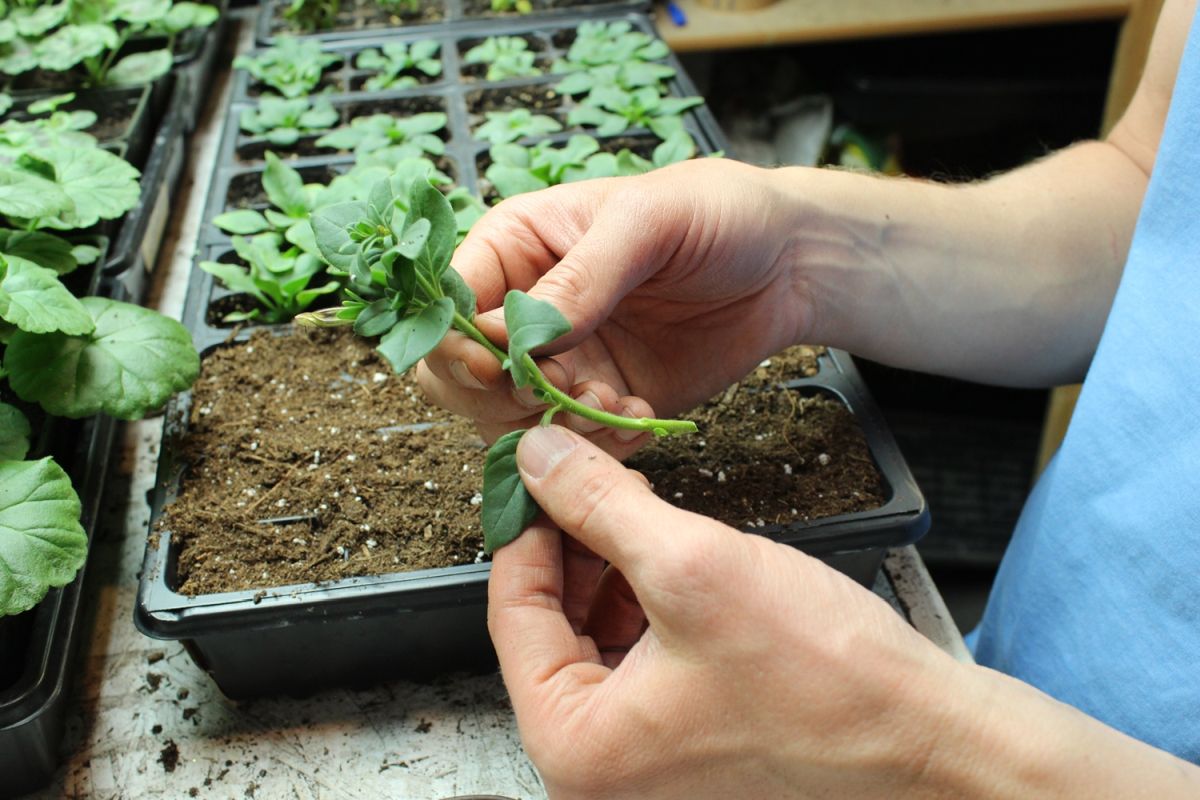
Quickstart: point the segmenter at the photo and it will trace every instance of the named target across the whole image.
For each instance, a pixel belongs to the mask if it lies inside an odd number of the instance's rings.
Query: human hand
[[[675,508],[654,497],[644,481],[577,435],[554,426],[531,428],[517,450],[522,479],[553,523],[543,520],[495,554],[489,591],[489,625],[526,748],[554,800],[626,798],[740,798],[893,796],[917,778],[934,743],[935,726],[927,725],[945,692],[952,692],[959,665],[920,636],[880,599],[837,572],[798,551]]]
[[[506,291],[519,288],[553,304],[573,324],[573,331],[551,345],[554,357],[540,362],[548,379],[587,405],[634,417],[668,416],[692,407],[747,373],[760,359],[795,342],[804,320],[804,308],[783,263],[787,226],[778,210],[783,204],[764,170],[719,158],[672,166],[643,176],[568,184],[506,200],[479,221],[454,256],[454,265],[478,296],[477,326],[496,343],[506,342],[501,306]],[[527,389],[516,392],[495,358],[467,337],[451,332],[419,368],[420,383],[435,403],[476,420],[485,439],[492,440],[510,429],[531,427],[544,408]],[[563,421],[613,453],[625,455],[640,445],[645,433],[613,430],[571,414]]]

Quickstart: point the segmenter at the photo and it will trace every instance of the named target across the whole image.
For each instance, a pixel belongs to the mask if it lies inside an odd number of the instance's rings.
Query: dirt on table
[[[176,590],[189,595],[252,589],[471,563],[483,558],[479,516],[485,448],[469,423],[428,403],[412,378],[396,375],[370,344],[343,331],[317,330],[277,336],[263,329],[242,343],[221,346],[206,357],[195,387],[186,434],[171,442],[187,466],[177,500],[167,507],[157,529],[169,531],[179,550]],[[855,419],[841,403],[827,396],[765,390],[777,380],[816,373],[821,350],[804,347],[775,358],[732,389],[690,416],[701,425],[701,434],[656,441],[629,462],[648,475],[665,500],[740,527],[814,518],[875,507],[883,501],[880,480]]]

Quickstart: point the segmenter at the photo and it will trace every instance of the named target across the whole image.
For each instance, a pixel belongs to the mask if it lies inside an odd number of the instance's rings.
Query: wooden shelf
[[[1135,0],[782,0],[759,10],[740,12],[718,11],[700,6],[695,0],[676,0],[688,19],[684,27],[675,26],[661,6],[655,13],[659,32],[676,52],[727,49],[884,36],[1103,19],[1120,19],[1126,16]]]

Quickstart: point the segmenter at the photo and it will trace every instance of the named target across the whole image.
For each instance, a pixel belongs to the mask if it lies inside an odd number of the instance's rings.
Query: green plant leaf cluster
[[[334,27],[341,5],[340,0],[291,0],[283,12],[283,17],[301,31],[309,32],[319,30],[326,30]]]
[[[564,58],[557,61],[553,67],[554,72],[568,72],[587,69],[604,65],[621,65],[632,62],[650,62],[666,58],[669,54],[669,47],[662,40],[641,31],[634,30],[633,25],[624,19],[610,22],[600,21],[584,21],[577,27],[576,36]]]
[[[372,71],[376,73],[366,80],[365,87],[368,91],[379,91],[408,88],[419,84],[419,79],[410,73],[416,71],[432,77],[442,74],[442,63],[437,56],[440,46],[435,40],[422,40],[407,44],[400,42],[388,42],[383,44],[381,49],[369,48],[359,53],[355,62],[358,69]]]
[[[331,129],[339,121],[339,114],[327,99],[302,97],[292,98],[283,98],[271,95],[266,95],[260,98],[257,105],[242,112],[239,122],[242,131],[264,138],[273,145],[284,147],[295,144],[301,136],[322,133]]]
[[[603,152],[597,139],[584,135],[571,136],[566,144],[559,146],[547,141],[539,142],[529,147],[513,144],[494,145],[488,152],[492,162],[484,173],[502,199],[555,185],[594,178],[638,175],[659,167],[691,158],[696,152],[695,143],[687,132],[681,129],[659,144],[648,160],[625,148],[615,153]]]
[[[315,287],[310,285],[324,270],[324,266],[316,256],[302,251],[296,246],[282,247],[283,238],[275,233],[263,233],[249,239],[239,236],[231,237],[234,250],[245,265],[208,261],[199,262],[200,268],[214,275],[231,291],[248,294],[257,302],[257,306],[251,310],[231,312],[223,317],[226,322],[254,320],[268,324],[285,323],[312,305],[319,297],[336,292],[341,286],[336,279]]]
[[[698,96],[686,97],[663,96],[656,87],[643,87],[632,91],[610,86],[593,88],[587,95],[582,105],[573,108],[568,115],[568,124],[594,128],[599,136],[618,135],[631,128],[648,128],[663,140],[684,129],[682,114],[689,109],[703,104],[703,98]]]
[[[486,121],[473,131],[475,137],[493,144],[505,144],[529,137],[543,136],[563,130],[561,123],[547,115],[532,113],[528,108],[517,108],[509,111],[488,111],[485,115]]]
[[[570,331],[571,325],[553,306],[514,289],[505,296],[504,309],[509,343],[507,353],[494,346],[473,324],[477,304],[473,291],[449,264],[456,238],[456,217],[450,202],[429,180],[390,178],[375,183],[365,200],[332,205],[314,213],[312,223],[321,256],[334,269],[343,271],[349,276],[341,307],[298,315],[296,323],[321,326],[349,325],[361,336],[380,337],[377,349],[399,374],[407,371],[435,347],[453,327],[485,347],[510,373],[516,387],[530,386],[550,406],[542,419],[548,423],[558,411],[569,411],[612,426],[665,434],[696,430],[693,422],[646,419],[635,420],[588,408],[553,386],[536,365],[531,353]],[[488,454],[484,468],[483,521],[486,549],[490,552],[518,537],[538,510],[516,471],[515,453],[521,430],[502,437]]]
[[[317,87],[326,69],[341,62],[341,56],[323,50],[317,41],[282,36],[276,38],[276,44],[255,54],[238,56],[233,63],[234,68],[246,70],[251,77],[274,90],[286,98],[294,98],[308,95]]]
[[[423,152],[441,156],[445,150],[445,143],[435,134],[446,127],[447,118],[445,112],[422,112],[401,117],[383,113],[357,117],[351,120],[351,124],[328,133],[316,141],[318,146],[363,153],[397,145],[411,145]]]
[[[526,15],[533,12],[533,7],[530,0],[491,0],[490,5],[491,11],[501,13],[510,12],[522,15]]]
[[[487,81],[499,81],[511,78],[536,76],[543,73],[536,64],[536,53],[529,49],[529,44],[524,38],[513,36],[492,36],[468,50],[463,57],[464,64],[482,64],[487,65],[486,77]]]
[[[0,7],[0,71],[13,77],[38,69],[59,73],[77,70],[89,85],[121,85],[146,83],[167,73],[172,67],[175,38],[188,29],[209,27],[217,19],[218,11],[213,6],[180,0],[62,0],[56,3],[15,3]],[[132,39],[166,39],[161,48],[127,53],[124,48]]]

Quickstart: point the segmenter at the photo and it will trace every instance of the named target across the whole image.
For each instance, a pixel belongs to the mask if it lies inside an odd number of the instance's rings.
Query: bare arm
[[[1168,0],[1160,17],[1145,74],[1128,111],[1105,141],[1084,142],[1008,174],[974,184],[949,186],[911,180],[878,178],[840,171],[779,170],[773,178],[777,190],[787,196],[793,234],[784,252],[808,317],[802,339],[833,344],[885,363],[966,378],[1015,385],[1049,385],[1081,379],[1092,357],[1123,268],[1162,129],[1184,43],[1196,5],[1195,0]]]

